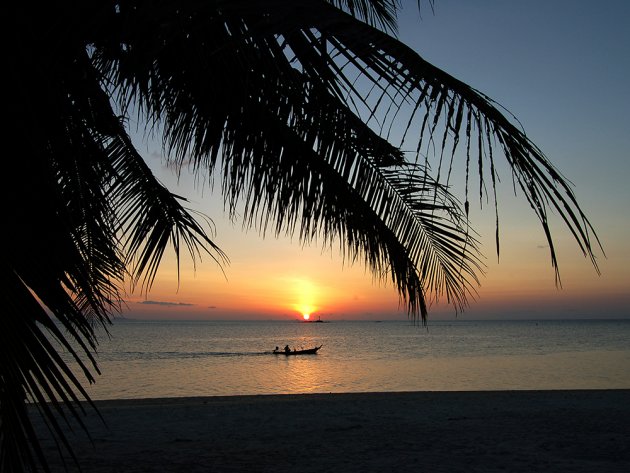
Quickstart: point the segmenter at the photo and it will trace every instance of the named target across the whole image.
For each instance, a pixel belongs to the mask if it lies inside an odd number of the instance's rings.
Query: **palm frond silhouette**
[[[92,382],[98,370],[94,355],[97,347],[96,326],[107,327],[111,314],[119,310],[124,281],[150,288],[165,250],[186,251],[196,260],[209,255],[220,266],[228,263],[205,219],[186,208],[186,202],[159,183],[131,141],[126,123],[133,116],[160,133],[171,164],[181,167],[189,163],[197,173],[218,173],[226,207],[234,216],[238,202],[244,202],[243,221],[265,232],[295,231],[304,244],[321,237],[325,242],[339,242],[345,258],[364,261],[376,276],[391,279],[410,315],[426,321],[428,301],[443,297],[459,311],[466,307],[484,269],[476,238],[468,223],[469,195],[465,189],[463,203],[454,194],[447,179],[460,160],[466,181],[477,166],[481,193],[489,180],[492,193],[497,179],[495,160],[503,156],[547,235],[554,269],[557,265],[548,214],[553,209],[565,223],[586,256],[595,262],[596,237],[570,186],[541,151],[490,98],[430,64],[394,37],[398,4],[395,0],[290,0],[124,1],[102,1],[25,5],[18,2],[7,7],[6,17],[18,33],[6,56],[8,138],[17,144],[1,191],[9,227],[2,266],[4,315],[0,319],[0,465],[3,472],[48,467],[28,415],[27,402],[34,401],[62,449],[73,452],[63,433],[69,418],[81,419],[82,399],[89,399],[79,378]],[[73,373],[58,352],[62,348],[78,363],[80,374]],[[424,150],[436,148],[432,158]]]

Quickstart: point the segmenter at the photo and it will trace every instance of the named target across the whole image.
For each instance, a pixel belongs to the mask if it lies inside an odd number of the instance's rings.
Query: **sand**
[[[91,413],[87,420],[93,444],[79,431],[71,435],[83,472],[271,472],[275,473],[342,472],[630,472],[630,390],[578,391],[429,392],[250,396],[103,401],[97,403],[107,426]],[[53,460],[53,471],[63,471],[52,442],[46,441],[47,449]],[[70,462],[70,472],[79,470]]]

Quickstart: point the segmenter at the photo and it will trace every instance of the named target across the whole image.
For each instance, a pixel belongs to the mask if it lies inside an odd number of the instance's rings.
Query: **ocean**
[[[448,321],[430,321],[428,327],[417,326],[408,321],[331,321],[327,323],[302,323],[295,321],[140,321],[116,319],[110,330],[110,337],[101,332],[97,360],[102,373],[87,390],[93,399],[113,399],[206,396],[362,392],[591,389],[630,388],[630,320]],[[294,349],[323,345],[317,355],[294,356],[274,355],[270,351],[287,344]]]

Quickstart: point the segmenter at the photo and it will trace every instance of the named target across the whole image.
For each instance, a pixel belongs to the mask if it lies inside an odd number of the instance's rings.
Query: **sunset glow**
[[[590,116],[580,112],[588,99],[590,110],[621,110],[617,91],[624,89],[625,70],[602,76],[604,55],[592,55],[590,66],[584,68],[584,47],[572,47],[571,22],[563,22],[557,26],[570,32],[562,34],[554,28],[531,40],[524,29],[512,46],[520,52],[488,65],[488,71],[476,65],[491,56],[481,55],[478,43],[465,41],[479,29],[453,5],[444,5],[441,16],[427,16],[419,29],[415,15],[404,15],[399,33],[408,44],[429,57],[440,58],[447,70],[456,70],[466,82],[478,84],[516,115],[534,141],[575,186],[578,196],[611,258],[599,258],[600,275],[583,256],[562,221],[552,220],[556,256],[559,262],[562,286],[557,288],[545,233],[522,195],[513,196],[509,167],[498,159],[496,171],[503,181],[497,190],[500,201],[500,261],[495,241],[495,217],[492,205],[471,205],[471,218],[474,230],[479,233],[486,274],[471,288],[477,293],[464,313],[457,315],[444,296],[429,307],[430,320],[460,317],[467,319],[502,318],[550,318],[627,317],[630,300],[630,247],[626,242],[630,231],[630,219],[624,218],[629,189],[624,180],[629,172],[627,122],[622,116],[605,115],[607,120],[593,130]],[[226,215],[221,194],[199,185],[192,173],[176,175],[164,163],[165,157],[159,141],[147,140],[141,147],[147,150],[145,158],[157,178],[176,194],[187,198],[191,208],[211,218],[215,232],[214,242],[229,256],[231,262],[221,269],[208,257],[194,265],[184,253],[179,268],[174,252],[168,249],[149,295],[130,288],[125,297],[124,315],[130,318],[232,319],[295,320],[325,318],[333,321],[349,319],[407,319],[407,312],[389,275],[382,281],[365,268],[361,255],[356,259],[343,257],[339,240],[323,246],[319,239],[303,245],[297,235],[268,232],[265,238],[254,229],[247,231]],[[548,76],[530,76],[541,57],[558,38],[563,38],[562,63],[548,62]],[[611,51],[611,57],[623,57],[628,44],[605,34],[594,37],[589,50]],[[465,162],[456,155],[453,173],[454,192],[459,199],[466,198],[457,183],[466,181]],[[507,19],[515,18],[512,9],[530,18],[542,13],[534,9],[505,2],[500,8]],[[602,81],[599,95],[585,97],[578,81],[567,86],[566,77],[577,77],[586,84]],[[542,81],[521,88],[523,76]],[[520,31],[526,23],[518,21],[509,27]],[[496,45],[496,38],[486,38],[484,45]],[[547,81],[553,78],[559,84],[552,88]],[[479,189],[470,188],[471,197],[479,194]],[[499,34],[490,27],[486,33]]]
[[[292,292],[292,297],[293,301],[292,308],[302,315],[306,321],[317,308],[314,304],[320,299],[322,291],[316,284],[310,280],[305,278],[291,278],[289,288]]]

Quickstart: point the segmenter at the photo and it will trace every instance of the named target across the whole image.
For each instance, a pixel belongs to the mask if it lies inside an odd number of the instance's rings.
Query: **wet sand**
[[[588,390],[574,391],[426,392],[249,396],[102,401],[96,402],[107,426],[91,411],[86,420],[92,439],[92,444],[80,429],[70,436],[84,473],[109,472],[268,472],[272,473],[353,472],[630,472],[630,390]],[[53,462],[53,471],[63,471],[53,443],[46,439],[46,449]],[[69,471],[79,471],[70,460]]]

